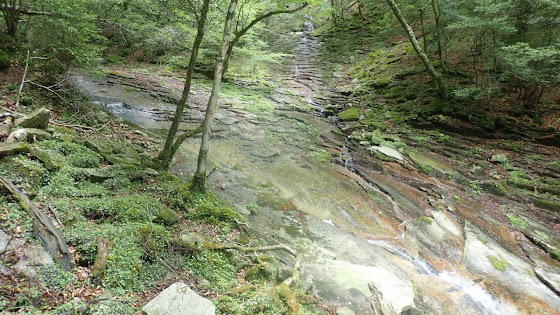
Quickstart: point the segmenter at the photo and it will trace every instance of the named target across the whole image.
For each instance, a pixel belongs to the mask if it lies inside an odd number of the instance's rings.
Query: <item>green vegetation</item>
[[[490,262],[495,269],[501,271],[501,272],[505,271],[506,267],[510,265],[507,261],[498,254],[498,258],[495,257],[490,255],[490,256],[487,257]]]

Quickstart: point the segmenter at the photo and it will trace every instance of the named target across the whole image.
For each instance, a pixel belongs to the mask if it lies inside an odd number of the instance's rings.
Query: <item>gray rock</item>
[[[546,285],[557,294],[560,295],[560,274],[556,271],[550,268],[536,267],[534,270],[538,278]]]
[[[336,315],[355,315],[355,312],[350,309],[351,308],[345,307],[341,307],[336,310]]]
[[[26,128],[32,128],[47,129],[48,125],[51,115],[51,111],[46,108],[42,107],[36,111],[24,117],[16,119],[15,124],[16,126],[20,126]]]
[[[211,301],[200,296],[186,285],[180,282],[176,282],[163,291],[142,308],[144,314],[149,315],[215,315],[215,307]]]
[[[41,161],[48,170],[56,170],[62,167],[64,162],[62,158],[58,154],[45,150],[41,149],[37,147],[32,147],[29,152],[36,158]]]
[[[39,141],[43,140],[48,139],[51,137],[51,133],[47,131],[42,129],[30,128],[24,128],[24,129],[27,133],[27,141],[30,142]]]
[[[0,230],[0,255],[2,252],[3,254],[6,249],[11,239],[11,236],[10,236],[4,232],[5,231]]]
[[[375,151],[380,153],[391,158],[393,158],[399,161],[403,161],[403,155],[398,151],[392,148],[384,146],[371,146],[369,151]]]
[[[556,309],[560,309],[560,300],[556,294],[546,285],[541,282],[533,272],[533,265],[510,252],[497,242],[490,236],[478,228],[472,223],[466,220],[465,225],[465,236],[466,240],[462,265],[471,273],[485,276],[487,282],[494,279],[517,295],[520,303],[528,303],[533,299],[538,299]]]
[[[8,137],[5,142],[9,144],[12,143],[26,141],[28,135],[26,129],[19,129],[14,131],[8,136]]]
[[[2,143],[0,143],[0,157],[18,154],[29,151],[29,145],[26,143],[19,142],[15,142],[15,143],[6,144]]]
[[[0,123],[0,132],[6,133],[9,134],[11,133],[11,129],[13,125],[12,118],[10,117],[6,117],[2,123]]]

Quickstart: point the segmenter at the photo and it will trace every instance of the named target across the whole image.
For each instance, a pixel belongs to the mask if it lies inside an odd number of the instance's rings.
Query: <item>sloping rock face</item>
[[[147,304],[144,306],[143,311],[145,315],[189,315],[193,314],[204,315],[215,315],[215,307],[211,301],[200,296],[186,285],[180,282],[176,282],[164,290]]]
[[[463,266],[470,272],[487,275],[487,282],[495,280],[519,295],[519,299],[527,298],[527,304],[532,300],[540,300],[557,309],[560,309],[560,300],[557,295],[538,278],[534,270],[532,265],[509,252],[473,224],[467,221],[465,224],[465,230],[466,240],[463,261]]]

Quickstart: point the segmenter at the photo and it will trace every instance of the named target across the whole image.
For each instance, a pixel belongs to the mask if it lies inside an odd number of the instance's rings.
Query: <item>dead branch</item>
[[[52,120],[49,122],[55,125],[74,129],[84,131],[82,130],[87,130],[94,131],[95,129],[95,128],[87,126],[78,125],[66,124],[61,122],[57,122],[57,121]]]
[[[36,83],[32,81],[26,81],[27,83],[40,87],[49,91],[56,95],[68,105],[72,105],[72,104],[68,102],[65,98],[60,95],[60,94],[49,87],[41,85],[41,84]],[[23,81],[22,84],[23,86]],[[17,104],[16,105],[17,107]]]
[[[27,74],[30,56],[30,53],[28,49],[27,54],[26,63],[23,76],[22,75],[22,80],[18,91],[17,98],[15,106],[17,108],[19,105],[20,100],[22,91],[24,86],[25,80]]]
[[[10,181],[4,177],[0,175],[0,181],[7,191],[11,193],[16,200],[18,200],[23,209],[25,209],[33,219],[34,230],[37,237],[43,246],[61,266],[64,270],[68,271],[71,269],[72,259],[72,255],[69,251],[68,246],[62,234],[54,225],[51,220],[47,215],[31,202],[29,198]]]
[[[297,256],[296,252],[292,249],[286,245],[280,244],[281,245],[276,245],[257,247],[245,247],[240,245],[232,244],[222,244],[213,243],[209,244],[204,244],[204,247],[215,250],[225,250],[234,249],[243,252],[254,252],[277,251],[285,251],[289,253],[294,256]]]

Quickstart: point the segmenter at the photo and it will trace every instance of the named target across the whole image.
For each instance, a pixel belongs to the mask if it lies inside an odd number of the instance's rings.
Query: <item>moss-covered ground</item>
[[[37,278],[10,271],[0,275],[0,309],[11,312],[30,314],[136,314],[145,303],[173,282],[182,281],[203,296],[213,300],[219,314],[278,314],[321,313],[319,303],[298,289],[280,285],[284,279],[278,277],[279,263],[271,256],[267,263],[253,253],[212,250],[201,246],[185,248],[180,241],[182,235],[196,233],[217,243],[259,244],[260,239],[252,239],[240,228],[241,216],[210,194],[201,195],[190,192],[189,185],[170,173],[153,171],[148,166],[151,157],[157,149],[156,140],[94,108],[78,96],[64,95],[73,105],[61,104],[59,100],[41,91],[34,91],[32,106],[21,110],[25,112],[42,105],[53,108],[56,121],[71,121],[70,127],[51,126],[52,139],[30,143],[31,147],[39,149],[58,164],[48,166],[30,152],[0,158],[0,174],[10,180],[29,196],[35,204],[47,213],[62,232],[73,254],[74,264],[70,272],[63,271],[55,264],[37,268]],[[13,237],[37,244],[31,218],[12,197],[2,191],[0,198],[0,228]],[[101,239],[109,240],[106,268],[99,271],[94,268],[98,254],[98,245]],[[1,256],[3,266],[10,270],[22,257],[13,254]],[[14,90],[0,87],[6,109],[13,105]],[[324,159],[324,153],[318,150],[317,159]],[[248,270],[262,270],[255,273]]]

